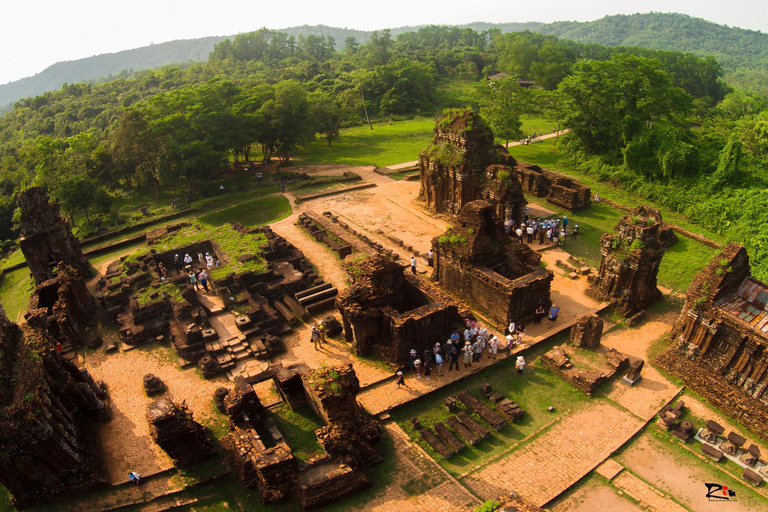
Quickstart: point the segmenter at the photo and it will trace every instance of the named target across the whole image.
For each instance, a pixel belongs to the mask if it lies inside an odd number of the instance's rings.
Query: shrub
[[[486,500],[483,504],[475,508],[473,512],[493,512],[501,506],[501,503],[495,500]]]

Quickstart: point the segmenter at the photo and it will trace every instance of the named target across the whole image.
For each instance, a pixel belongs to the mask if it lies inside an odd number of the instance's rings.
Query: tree
[[[60,203],[65,212],[72,216],[81,211],[84,213],[87,222],[90,224],[89,210],[94,210],[100,213],[106,213],[111,205],[112,199],[103,186],[101,186],[93,179],[83,174],[79,174],[68,178],[58,184],[54,190],[54,196]]]
[[[331,146],[332,140],[338,137],[341,124],[348,116],[350,111],[342,102],[342,98],[337,99],[326,93],[318,91],[311,95],[311,116],[318,132],[326,138],[329,147]]]
[[[493,131],[495,136],[505,140],[508,145],[510,140],[518,139],[522,136],[520,115],[526,112],[529,104],[526,90],[519,86],[515,78],[508,77],[491,81],[487,79],[480,82],[475,89],[475,94],[481,106],[481,115],[487,120]]]
[[[609,61],[581,60],[577,62],[574,74],[564,79],[558,88],[563,106],[562,125],[570,130],[582,148],[589,153],[606,155],[617,158],[624,147],[643,130],[651,127],[654,120],[663,119],[674,125],[679,124],[679,119],[691,108],[691,98],[681,89],[672,85],[670,78],[661,68],[657,60],[625,54],[614,54]]]

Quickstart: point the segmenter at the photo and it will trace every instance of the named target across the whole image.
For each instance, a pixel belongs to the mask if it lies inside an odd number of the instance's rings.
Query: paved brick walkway
[[[653,487],[652,487],[634,475],[626,471],[622,471],[612,482],[615,486],[637,501],[649,511],[678,512],[687,512],[687,509],[674,502],[665,494]]]
[[[471,511],[482,503],[465,488],[450,476],[415,443],[411,442],[405,432],[395,422],[388,422],[383,426],[393,440],[396,463],[393,473],[393,481],[375,497],[356,507],[350,507],[349,510],[358,510],[368,512],[459,512]]]
[[[593,403],[583,409],[568,415],[552,428],[508,455],[485,465],[461,479],[462,483],[481,499],[494,499],[514,489],[527,499],[540,506],[546,504],[598,465],[636,433],[644,424],[643,420],[623,409],[602,401]]]

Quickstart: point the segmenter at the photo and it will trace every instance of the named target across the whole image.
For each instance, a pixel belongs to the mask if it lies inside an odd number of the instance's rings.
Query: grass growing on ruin
[[[154,286],[148,286],[138,291],[136,295],[137,304],[142,305],[161,299],[165,293],[167,294],[172,302],[184,302],[181,292],[178,286],[166,281]],[[157,297],[153,297],[151,297],[157,293]]]
[[[291,207],[288,199],[281,195],[274,195],[241,203],[231,207],[212,213],[204,215],[198,218],[199,222],[204,225],[217,226],[239,223],[246,227],[254,227],[274,222],[284,218],[291,214]]]
[[[293,157],[298,163],[305,164],[333,163],[353,165],[364,165],[387,166],[417,160],[420,152],[429,145],[434,135],[434,120],[429,117],[403,121],[383,122],[374,122],[372,131],[365,125],[342,129],[338,138],[329,147],[325,139],[318,138],[295,151]]]
[[[18,314],[26,312],[28,306],[29,298],[35,286],[27,267],[23,267],[20,269],[9,272],[4,272],[0,278],[0,301],[6,312],[7,317],[13,321],[17,321]]]
[[[306,461],[313,457],[321,455],[325,452],[315,436],[315,430],[325,425],[321,420],[307,404],[294,411],[285,403],[271,409],[279,430],[297,458]]]
[[[525,355],[528,365],[522,378],[515,378],[514,356],[463,381],[450,385],[426,397],[406,405],[391,414],[393,419],[443,467],[454,476],[461,475],[483,464],[514,444],[519,442],[568,410],[576,409],[588,402],[589,398],[552,373],[538,361],[531,365],[536,356],[550,348],[552,344],[547,343],[545,347],[537,347]],[[443,403],[445,397],[452,396],[465,389],[486,403],[490,404],[480,392],[480,386],[487,381],[494,390],[520,404],[526,412],[525,416],[512,425],[508,425],[499,432],[492,429],[478,417],[473,415],[474,419],[491,430],[491,436],[473,447],[468,447],[448,461],[437,455],[412,427],[409,420],[414,416],[419,417],[422,425],[431,427],[438,421],[443,422],[450,414]],[[553,413],[546,410],[550,406],[554,407]]]

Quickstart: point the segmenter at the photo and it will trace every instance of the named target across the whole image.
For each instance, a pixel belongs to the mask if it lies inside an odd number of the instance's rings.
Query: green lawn
[[[555,143],[555,138],[534,143],[527,145],[512,146],[508,148],[509,154],[519,161],[535,164],[548,168],[555,167],[561,159],[562,155]]]
[[[553,341],[526,354],[527,366],[523,377],[515,378],[514,357],[510,357],[490,369],[486,369],[479,374],[441,389],[435,393],[406,405],[391,414],[393,419],[443,467],[453,475],[458,476],[486,462],[567,411],[579,408],[591,399],[555,375],[540,363],[530,364],[537,355],[551,348]],[[526,412],[525,416],[512,425],[508,425],[498,432],[492,429],[474,414],[474,419],[492,431],[491,436],[473,447],[469,447],[449,460],[445,460],[434,452],[411,427],[410,418],[417,415],[422,425],[432,427],[437,421],[444,421],[450,414],[443,403],[444,399],[466,389],[476,397],[490,404],[478,390],[484,382],[490,383],[494,390],[519,403]],[[550,406],[554,407],[553,413],[546,410]]]
[[[382,167],[417,160],[420,152],[428,146],[434,137],[434,120],[430,118],[418,118],[412,120],[374,123],[371,131],[367,125],[342,129],[339,137],[330,148],[324,139],[318,138],[304,147],[296,150],[292,156],[296,163],[309,164],[334,163],[352,165],[373,165]]]
[[[213,226],[220,226],[226,224],[240,223],[247,227],[253,227],[277,221],[286,217],[291,214],[291,207],[288,199],[281,195],[274,195],[241,203],[209,214],[203,215],[198,218],[200,223]]]
[[[11,272],[4,273],[0,279],[0,301],[6,312],[7,317],[12,321],[16,321],[19,314],[27,311],[29,298],[34,288],[34,281],[31,279],[29,269],[25,267]]]

